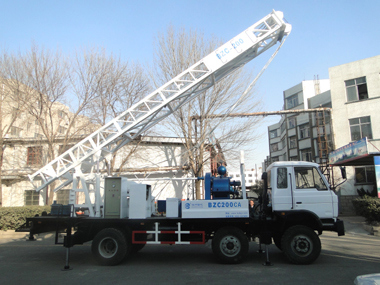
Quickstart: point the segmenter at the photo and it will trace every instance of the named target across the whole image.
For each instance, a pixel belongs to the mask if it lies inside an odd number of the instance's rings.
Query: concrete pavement
[[[190,284],[229,284],[245,283],[268,284],[353,284],[356,276],[365,274],[378,273],[380,264],[380,237],[370,235],[363,228],[364,219],[360,217],[343,217],[346,227],[346,236],[338,237],[336,233],[326,232],[321,236],[322,252],[319,258],[312,264],[308,266],[300,266],[289,264],[280,250],[273,245],[269,246],[270,258],[274,266],[262,266],[266,255],[257,253],[258,247],[257,243],[250,243],[249,255],[242,264],[234,265],[225,265],[217,263],[212,253],[210,241],[204,245],[186,245],[182,246],[156,245],[147,246],[139,253],[130,257],[120,265],[112,267],[99,266],[95,261],[91,253],[91,242],[81,246],[75,246],[71,249],[70,264],[74,270],[66,271],[61,271],[65,263],[65,249],[61,246],[54,245],[54,236],[50,234],[40,235],[35,242],[26,242],[27,235],[23,233],[3,232],[0,237],[0,284],[27,284],[31,283],[46,284],[88,283],[93,284]]]

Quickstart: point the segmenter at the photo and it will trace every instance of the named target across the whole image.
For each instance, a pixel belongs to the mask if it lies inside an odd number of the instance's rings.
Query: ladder
[[[104,160],[109,160],[115,152],[128,143],[138,137],[142,133],[167,117],[198,95],[211,87],[216,83],[232,72],[267,50],[288,35],[291,30],[291,25],[285,22],[282,11],[272,11],[271,13],[202,59],[122,113],[37,171],[28,177],[36,190],[40,191],[55,181],[61,183],[56,186],[55,191],[59,190],[73,182],[75,172],[85,175],[94,173],[97,165]],[[35,183],[36,178],[42,183]]]
[[[320,160],[325,159],[328,157],[329,150],[328,141],[326,130],[326,120],[325,111],[323,110],[315,113],[316,124],[317,130],[317,136],[318,146],[319,156]]]
[[[330,184],[331,184],[331,178],[330,176],[331,170],[328,163],[329,145],[329,143],[326,130],[326,114],[327,110],[320,110],[322,111],[317,111],[315,114],[317,133],[318,150],[319,154],[319,162],[322,173],[324,174]]]

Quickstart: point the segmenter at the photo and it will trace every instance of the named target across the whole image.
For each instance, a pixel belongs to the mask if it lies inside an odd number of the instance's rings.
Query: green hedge
[[[363,197],[354,199],[352,202],[356,212],[356,214],[365,217],[366,221],[370,223],[375,222],[380,222],[380,199],[375,197],[365,196]]]
[[[38,214],[40,216],[43,211],[50,212],[50,206],[25,206],[23,207],[0,207],[0,230],[14,230],[22,226],[25,222],[27,217],[33,217]]]

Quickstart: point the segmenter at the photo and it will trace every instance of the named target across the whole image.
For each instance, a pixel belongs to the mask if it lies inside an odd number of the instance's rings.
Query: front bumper
[[[337,232],[338,236],[340,236],[345,235],[345,231],[344,224],[343,220],[341,220],[337,219],[336,221],[332,221],[324,222],[323,225],[323,230],[332,231]]]

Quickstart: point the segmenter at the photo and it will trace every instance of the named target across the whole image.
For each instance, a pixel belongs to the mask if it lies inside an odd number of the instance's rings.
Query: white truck
[[[318,236],[325,230],[335,231],[340,235],[344,234],[343,223],[337,219],[337,199],[316,164],[308,163],[281,162],[271,165],[263,178],[266,186],[255,213],[249,213],[247,197],[239,198],[236,192],[237,184],[225,175],[225,170],[221,169],[219,177],[204,176],[205,200],[181,200],[174,198],[166,200],[166,216],[156,215],[150,186],[133,182],[121,177],[104,177],[99,174],[100,165],[122,147],[137,137],[144,131],[161,121],[201,93],[232,72],[284,39],[291,32],[291,25],[285,22],[282,12],[274,11],[262,19],[140,101],[30,176],[31,181],[37,192],[51,185],[56,185],[55,191],[72,184],[68,205],[52,205],[51,213],[27,219],[24,230],[29,231],[31,241],[35,234],[51,231],[56,231],[56,243],[58,243],[58,233],[65,231],[63,244],[67,251],[65,269],[69,269],[69,251],[75,245],[92,241],[92,250],[99,262],[104,265],[116,265],[131,253],[139,250],[147,244],[202,244],[212,239],[212,249],[219,260],[225,263],[240,263],[247,254],[249,240],[258,235],[262,244],[270,244],[273,238],[276,245],[282,249],[291,262],[301,264],[311,263],[318,257],[321,247]],[[84,192],[86,203],[78,205],[75,199],[77,192]],[[90,196],[90,188],[94,195]]]
[[[212,249],[217,259],[223,263],[240,263],[248,253],[249,242],[257,236],[264,245],[272,244],[272,239],[277,247],[282,250],[291,263],[300,264],[309,264],[317,259],[321,251],[321,243],[319,237],[324,231],[335,231],[339,235],[344,235],[344,223],[338,219],[338,203],[336,195],[319,169],[318,164],[307,162],[274,162],[263,174],[264,188],[253,212],[249,210],[247,198],[236,198],[234,186],[239,186],[236,182],[225,176],[225,169],[219,168],[219,177],[205,176],[206,199],[181,201],[175,198],[166,200],[166,217],[155,212],[154,202],[149,185],[138,184],[121,177],[109,177],[105,179],[105,192],[104,217],[76,216],[72,205],[52,205],[52,213],[38,217],[28,218],[26,225],[30,234],[30,240],[36,234],[49,231],[55,231],[58,238],[58,232],[65,230],[64,246],[69,250],[72,246],[92,241],[92,251],[101,265],[117,265],[133,252],[137,252],[148,244],[203,244],[212,239]],[[267,254],[267,264],[271,263]],[[65,268],[69,268],[68,259]]]

